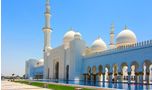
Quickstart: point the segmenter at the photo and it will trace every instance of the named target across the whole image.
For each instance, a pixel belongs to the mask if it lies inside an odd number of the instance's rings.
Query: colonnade
[[[109,64],[103,65],[101,64],[97,66],[95,65],[91,66],[93,67],[89,66],[88,66],[86,71],[88,72],[82,75],[84,75],[84,80],[87,81],[94,81],[111,82],[115,83],[119,82],[130,83],[141,83],[148,84],[152,83],[152,61],[148,60],[146,60],[142,63],[140,63],[136,61],[134,61],[130,63],[123,62],[120,64],[115,64],[111,65]]]

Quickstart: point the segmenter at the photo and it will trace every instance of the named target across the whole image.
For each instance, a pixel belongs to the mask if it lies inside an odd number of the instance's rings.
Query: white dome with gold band
[[[119,47],[128,45],[135,44],[137,41],[136,35],[133,33],[135,32],[133,32],[127,28],[125,26],[125,29],[118,34],[116,38],[116,45],[119,49]]]
[[[69,42],[74,39],[75,32],[72,30],[68,31],[64,36],[64,42]]]
[[[99,37],[93,42],[91,49],[92,49],[92,52],[99,52],[103,51],[107,49],[107,47],[104,41]]]

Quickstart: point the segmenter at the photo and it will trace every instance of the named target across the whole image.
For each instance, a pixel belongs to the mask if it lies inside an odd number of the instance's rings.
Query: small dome
[[[72,30],[68,31],[64,36],[64,42],[68,42],[74,39],[75,32]]]
[[[135,33],[130,30],[126,28],[118,34],[116,40],[117,47],[119,47],[127,45],[135,44],[137,42],[136,35],[134,34]]]
[[[40,59],[39,62],[44,62],[44,60],[42,59]]]
[[[81,34],[78,32],[76,32],[74,36],[74,38],[79,39],[81,39]]]
[[[103,51],[107,49],[107,47],[104,41],[100,38],[97,39],[93,42],[92,47],[91,47],[93,52],[99,52]]]
[[[82,35],[78,32],[75,32],[75,35],[80,36]]]
[[[75,32],[72,30],[71,30],[67,32],[64,36],[63,42],[64,46],[65,49],[69,48],[69,46],[70,40],[71,42],[74,38]]]
[[[64,36],[64,38],[73,38],[75,34],[76,33],[72,30],[68,31]]]

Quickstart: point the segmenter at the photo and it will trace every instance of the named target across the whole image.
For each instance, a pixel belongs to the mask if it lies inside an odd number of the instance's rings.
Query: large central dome
[[[133,33],[135,32],[133,32],[127,28],[126,28],[118,34],[116,40],[117,47],[125,46],[128,45],[135,44],[137,42],[136,35]]]
[[[93,43],[91,48],[93,52],[99,52],[103,51],[107,49],[107,47],[104,41],[100,38],[99,38],[97,39],[93,42]]]

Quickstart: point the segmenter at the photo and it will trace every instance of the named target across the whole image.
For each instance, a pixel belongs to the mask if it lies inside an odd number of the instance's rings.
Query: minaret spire
[[[114,28],[114,24],[113,22],[110,28],[110,48],[113,49],[115,47],[114,42],[114,32],[115,26]]]
[[[113,22],[111,25],[111,26],[110,30],[111,28],[110,34],[114,34],[114,31],[115,27]]]
[[[51,48],[50,43],[50,35],[51,37],[50,32],[52,32],[50,24],[51,15],[50,12],[50,0],[46,0],[45,8],[46,6],[45,15],[45,25],[43,29],[44,35],[44,51],[47,51],[48,46],[50,48]]]
[[[50,9],[50,0],[46,0],[46,5],[45,18],[45,22],[46,20],[45,24],[45,28],[50,28],[50,16],[51,18]]]

